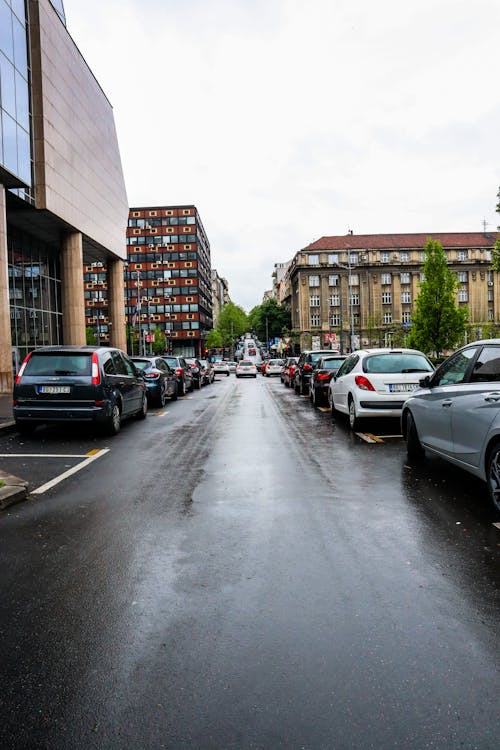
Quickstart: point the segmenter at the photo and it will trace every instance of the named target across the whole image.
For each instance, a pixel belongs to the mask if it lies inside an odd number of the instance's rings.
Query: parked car
[[[231,373],[234,373],[236,369],[237,363],[236,361],[227,361],[228,365],[229,365],[229,369]]]
[[[236,368],[236,378],[245,377],[257,377],[257,368],[253,362],[249,360],[241,360],[238,364]]]
[[[168,399],[177,400],[177,379],[175,373],[161,357],[131,357],[131,360],[142,375],[145,381],[147,390],[148,401],[163,407]]]
[[[178,396],[183,397],[189,391],[193,391],[193,377],[191,369],[184,357],[172,355],[163,355],[162,358],[176,374],[178,390]]]
[[[323,356],[331,355],[332,351],[330,350],[319,350],[317,351],[305,351],[301,353],[294,374],[294,380],[293,382],[295,393],[302,395],[309,395],[309,383],[312,370],[316,362]]]
[[[496,515],[500,513],[500,338],[471,342],[453,354],[440,365],[435,372],[420,379],[420,388],[412,393],[404,404],[401,421],[409,458],[422,458],[426,452],[436,455],[478,477],[487,483],[489,495]]]
[[[125,352],[115,348],[91,346],[52,346],[36,349],[27,355],[16,377],[13,392],[13,412],[17,427],[21,433],[31,433],[38,425],[60,423],[86,423],[98,425],[110,434],[118,434],[123,419],[133,416],[143,420],[147,414],[147,394],[146,385],[142,376]]]
[[[336,373],[346,358],[346,355],[337,354],[322,357],[318,360],[313,369],[310,380],[310,399],[314,406],[318,406],[328,402],[328,395],[329,385],[332,378]]]
[[[218,360],[213,363],[214,369],[214,374],[226,374],[226,376],[230,376],[230,370],[228,362],[222,360]]]
[[[336,411],[349,415],[349,424],[353,430],[359,429],[361,421],[366,418],[383,417],[400,417],[404,402],[419,385],[419,380],[422,376],[433,372],[434,368],[427,356],[418,350],[381,348],[355,351],[348,356],[330,382],[328,399],[332,414]]]
[[[294,382],[294,374],[298,359],[297,357],[288,357],[285,361],[281,376],[281,379],[285,386],[288,387],[293,386]]]
[[[208,385],[209,384],[213,383],[215,376],[213,364],[209,360],[201,359],[200,362],[202,366],[203,370],[203,376],[204,384]]]
[[[192,378],[193,384],[193,388],[200,389],[204,383],[203,368],[201,362],[197,358],[193,357],[185,357],[185,360],[191,369]]]
[[[267,364],[265,372],[265,376],[268,377],[280,375],[284,365],[284,359],[270,359]]]
[[[253,347],[249,347],[248,350],[248,356],[256,356],[256,349]]]

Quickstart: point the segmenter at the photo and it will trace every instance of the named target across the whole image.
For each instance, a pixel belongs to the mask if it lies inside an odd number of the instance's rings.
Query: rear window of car
[[[432,372],[433,368],[431,364],[424,355],[417,354],[395,353],[385,353],[366,357],[363,362],[363,371],[367,373],[383,373],[391,374],[396,373],[427,372]]]
[[[245,366],[243,367],[253,366],[253,362],[249,361],[242,360],[239,366]]]
[[[142,371],[148,367],[150,367],[152,363],[149,361],[132,359],[132,361],[135,366],[138,370]]]
[[[344,358],[339,358],[341,359],[327,359],[322,362],[322,365],[324,369],[336,369],[340,367],[344,360]]]
[[[163,358],[168,364],[174,367],[177,367],[177,358],[175,357],[169,357],[167,356]]]
[[[316,352],[311,352],[309,355],[309,361],[312,363],[316,363],[320,358],[325,356],[325,352],[323,351],[320,351]]]
[[[91,375],[92,371],[92,359],[91,354],[65,353],[56,353],[32,354],[26,365],[24,375],[36,376],[39,375],[73,375],[84,376]]]

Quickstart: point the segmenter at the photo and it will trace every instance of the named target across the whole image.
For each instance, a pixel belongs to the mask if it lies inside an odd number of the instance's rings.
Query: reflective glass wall
[[[30,121],[29,69],[27,37],[27,21],[24,0],[0,0],[0,163],[7,169],[28,185],[32,184]],[[23,190],[16,191],[22,198],[29,198]]]
[[[35,239],[9,228],[8,235],[8,265],[10,309],[13,351],[21,363],[29,351],[36,347],[62,343],[61,273],[59,259],[57,253]]]

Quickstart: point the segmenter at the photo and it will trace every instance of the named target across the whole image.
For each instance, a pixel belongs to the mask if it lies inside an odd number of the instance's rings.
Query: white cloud
[[[350,226],[358,233],[480,230],[483,217],[494,227],[499,222],[494,210],[500,177],[499,139],[500,109],[497,79],[497,31],[500,25],[500,4],[495,0],[378,0],[312,0],[308,4],[294,0],[112,0],[108,2],[65,0],[68,28],[114,106],[130,205],[196,203],[211,242],[213,266],[228,279],[233,300],[248,309],[260,301],[264,290],[270,286],[273,263],[291,258],[296,250],[323,235],[345,233]]]

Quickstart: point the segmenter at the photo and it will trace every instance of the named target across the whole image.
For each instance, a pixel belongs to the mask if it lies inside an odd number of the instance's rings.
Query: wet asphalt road
[[[0,748],[159,748],[352,750],[498,748],[500,731],[499,583],[500,531],[490,523],[483,484],[440,462],[429,460],[416,469],[407,463],[402,442],[396,438],[370,446],[273,379],[237,380],[231,375],[140,423],[128,423],[116,438],[75,437],[56,431],[40,431],[27,441],[14,434],[0,437],[0,453],[84,454],[91,449],[109,447],[109,453],[49,491],[0,515],[0,711]],[[33,489],[71,460],[5,459],[7,471],[23,465]]]

